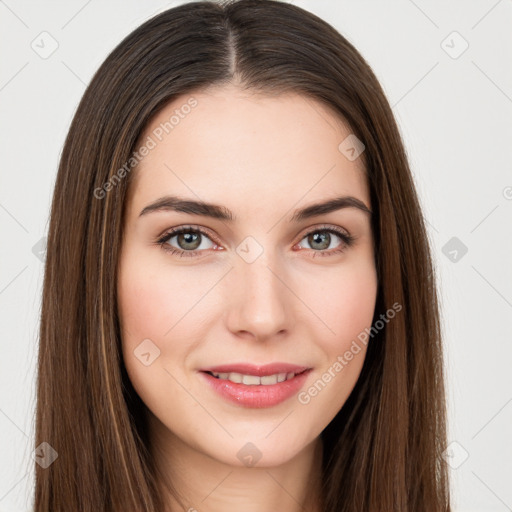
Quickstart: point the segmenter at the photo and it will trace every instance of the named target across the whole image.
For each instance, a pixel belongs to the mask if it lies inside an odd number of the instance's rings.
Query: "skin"
[[[296,223],[288,221],[296,209],[343,195],[356,196],[371,210],[370,198],[361,157],[350,162],[337,147],[352,132],[342,120],[322,104],[294,93],[273,97],[253,94],[229,84],[192,94],[199,104],[138,164],[126,206],[123,242],[119,264],[118,299],[124,363],[135,389],[147,407],[151,450],[159,467],[181,493],[184,506],[200,511],[281,511],[318,510],[322,444],[319,436],[346,401],[359,376],[366,352],[365,346],[308,404],[301,404],[295,396],[276,406],[256,409],[239,406],[219,396],[204,383],[198,371],[207,366],[238,362],[266,363],[287,362],[313,368],[301,390],[309,389],[348,349],[359,333],[371,326],[378,291],[370,216],[355,208],[345,208]],[[238,219],[231,222],[169,210],[139,215],[143,208],[167,194],[219,204],[230,209]],[[168,253],[155,241],[172,228],[191,225],[205,228],[213,237],[201,237],[200,256],[182,257]],[[324,247],[308,242],[308,232],[325,224],[337,226],[357,239],[342,252],[319,257],[346,244],[334,233]],[[191,97],[185,94],[166,106],[147,126],[142,141]],[[235,251],[247,236],[253,237],[264,251],[250,264]],[[160,355],[147,367],[133,353],[145,338],[160,350]],[[236,454],[248,442],[254,443],[262,457],[254,467],[246,467]],[[166,245],[187,251],[186,241],[175,235]],[[169,510],[181,510],[170,495],[167,500]]]

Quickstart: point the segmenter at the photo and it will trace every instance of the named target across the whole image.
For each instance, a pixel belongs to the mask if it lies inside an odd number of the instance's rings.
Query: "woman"
[[[155,16],[124,39],[100,67],[82,98],[65,143],[55,188],[48,239],[40,338],[36,444],[55,451],[51,463],[36,466],[35,511],[174,510],[450,511],[447,472],[441,455],[446,445],[442,350],[435,280],[425,226],[400,135],[384,93],[368,65],[351,44],[323,20],[295,6],[270,0],[242,0],[222,5],[207,1],[185,4]]]

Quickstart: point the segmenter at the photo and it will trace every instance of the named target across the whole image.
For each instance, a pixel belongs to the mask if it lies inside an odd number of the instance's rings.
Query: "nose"
[[[286,334],[290,329],[294,322],[293,304],[294,296],[287,283],[286,273],[277,265],[276,260],[265,257],[265,253],[250,264],[242,259],[236,261],[234,269],[230,272],[225,284],[225,302],[227,309],[227,327],[231,332],[240,337],[264,341]]]

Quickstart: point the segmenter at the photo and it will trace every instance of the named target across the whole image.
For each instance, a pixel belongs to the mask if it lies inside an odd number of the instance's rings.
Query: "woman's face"
[[[350,129],[321,104],[294,93],[273,97],[252,95],[229,86],[177,98],[153,119],[140,140],[144,146],[128,198],[119,273],[118,294],[124,362],[133,386],[147,407],[154,435],[166,446],[180,446],[232,465],[275,466],[292,459],[315,440],[344,404],[359,376],[367,349],[360,341],[356,351],[353,342],[372,322],[377,291],[370,214],[356,207],[307,210],[311,206],[349,195],[371,209],[362,160],[348,149]],[[181,235],[169,232],[185,228]],[[220,373],[219,379],[205,371]],[[349,245],[346,236],[354,237]]]

